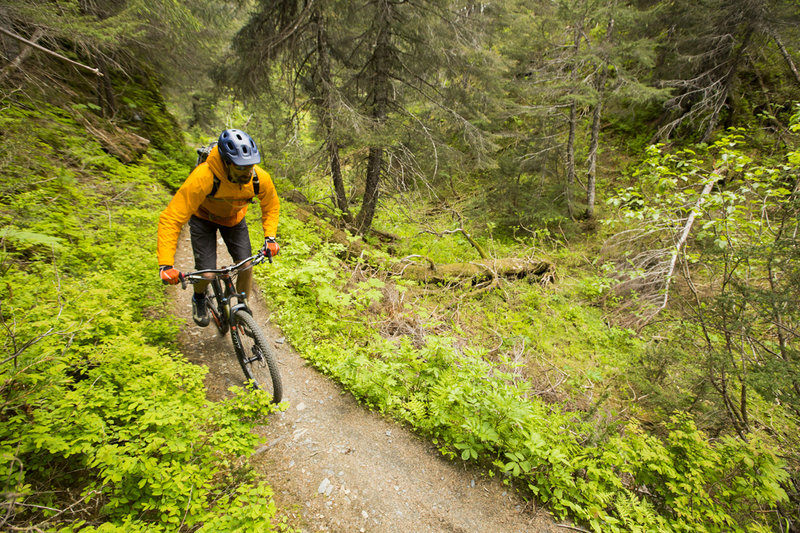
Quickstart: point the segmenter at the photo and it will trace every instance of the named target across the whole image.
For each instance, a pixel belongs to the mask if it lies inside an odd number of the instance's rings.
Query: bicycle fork
[[[211,282],[216,284],[215,289],[216,294],[221,295],[220,301],[220,308],[224,314],[224,319],[230,324],[231,336],[235,349],[241,353],[246,364],[261,360],[260,354],[256,353],[252,355],[245,353],[244,347],[240,335],[245,334],[233,318],[237,312],[242,311],[246,312],[252,316],[252,313],[246,303],[246,297],[244,292],[240,293],[236,292],[232,279],[228,276],[222,278],[225,286],[224,292],[219,279],[215,279]],[[235,295],[239,303],[235,305],[231,306],[232,299]]]

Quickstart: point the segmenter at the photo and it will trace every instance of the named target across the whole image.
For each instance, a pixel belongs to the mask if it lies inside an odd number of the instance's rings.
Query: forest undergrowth
[[[256,441],[250,430],[272,410],[266,395],[239,390],[226,403],[206,403],[201,369],[187,364],[175,351],[176,325],[165,317],[164,293],[155,276],[155,228],[158,214],[191,168],[180,120],[206,143],[226,127],[244,128],[254,137],[280,190],[296,187],[335,220],[363,234],[384,230],[352,256],[283,201],[279,235],[282,251],[273,268],[256,275],[289,342],[312,364],[338,381],[366,405],[413,427],[453,460],[476,463],[552,513],[593,531],[797,531],[800,524],[800,170],[796,3],[773,1],[594,3],[500,2],[470,7],[437,2],[285,3],[13,1],[4,3],[0,113],[0,339],[0,452],[4,460],[0,530],[164,531],[285,530],[289,528],[246,459]],[[486,274],[464,282],[422,283],[403,276],[415,266],[472,263]],[[545,259],[552,267],[544,279],[503,278],[492,258]],[[161,86],[174,96],[175,116],[165,105]]]
[[[259,284],[273,302],[275,319],[300,354],[344,385],[365,404],[411,425],[455,461],[474,461],[555,513],[598,531],[768,531],[779,522],[777,507],[786,501],[787,468],[780,449],[756,432],[747,441],[722,432],[710,436],[689,414],[659,412],[636,396],[642,355],[651,349],[634,330],[612,325],[599,302],[608,297],[610,283],[575,246],[563,247],[541,232],[510,240],[492,239],[489,231],[475,238],[491,256],[545,257],[561,266],[553,284],[522,280],[502,281],[488,292],[470,284],[427,287],[392,274],[398,257],[423,256],[440,263],[476,260],[474,247],[461,234],[437,235],[386,215],[381,221],[401,235],[390,254],[375,246],[350,261],[341,261],[342,247],[292,216],[293,204],[284,201],[280,230],[282,254],[269,274],[259,274]],[[267,397],[241,391],[228,403],[206,404],[202,384],[203,370],[185,363],[174,351],[175,324],[163,318],[164,294],[156,278],[141,273],[155,270],[153,226],[167,195],[160,184],[176,184],[189,168],[152,148],[138,164],[123,165],[90,139],[73,117],[86,108],[63,109],[32,102],[6,102],[1,127],[7,142],[3,147],[3,340],[8,354],[3,363],[2,453],[9,467],[4,478],[4,524],[78,530],[169,530],[181,528],[215,530],[284,528],[266,486],[256,478],[243,459],[256,442],[249,430],[271,412]],[[428,216],[429,226],[449,227],[453,220]]]
[[[250,429],[263,424],[274,409],[267,394],[238,389],[232,399],[217,403],[206,402],[203,378],[207,369],[188,363],[176,349],[177,323],[167,315],[165,293],[155,273],[155,225],[168,195],[160,184],[182,179],[189,169],[169,155],[152,148],[135,163],[127,165],[105,152],[96,135],[105,125],[85,104],[55,106],[20,96],[0,102],[0,217],[2,221],[0,263],[2,270],[0,333],[4,352],[0,373],[0,453],[3,462],[0,530],[121,531],[266,531],[286,529],[272,499],[272,489],[257,477],[246,461],[258,439]],[[85,129],[87,119],[95,125],[95,135]]]
[[[343,246],[331,243],[318,230],[292,217],[292,205],[284,201],[280,231],[283,248],[275,269],[257,279],[273,305],[273,316],[295,348],[316,367],[337,379],[365,404],[406,423],[433,440],[448,458],[481,463],[489,476],[499,476],[561,518],[568,517],[597,531],[769,531],[780,522],[777,506],[788,501],[784,488],[789,476],[779,448],[754,434],[748,441],[699,429],[693,416],[676,410],[665,415],[637,397],[648,343],[632,329],[613,325],[601,305],[614,283],[576,247],[567,248],[537,234],[513,240],[491,239],[485,231],[480,244],[494,256],[549,257],[564,273],[552,285],[523,280],[503,281],[491,291],[479,291],[470,283],[425,287],[397,276],[391,265],[403,256],[442,263],[477,260],[476,250],[461,235],[421,231],[420,225],[386,215],[382,222],[402,237],[392,246],[392,256],[374,246],[357,258],[342,262]],[[446,216],[437,219],[416,213],[429,226],[449,227],[455,222]]]

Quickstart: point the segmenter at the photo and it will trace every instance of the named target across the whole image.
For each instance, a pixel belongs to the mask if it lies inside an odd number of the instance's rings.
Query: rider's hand
[[[276,241],[274,237],[266,237],[264,246],[261,251],[262,254],[266,256],[275,256],[279,253],[280,249],[279,245]]]
[[[159,269],[160,276],[163,283],[172,285],[180,283],[182,276],[180,272],[171,265],[161,265]]]

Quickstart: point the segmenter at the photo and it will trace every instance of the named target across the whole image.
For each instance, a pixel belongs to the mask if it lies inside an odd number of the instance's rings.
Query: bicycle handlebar
[[[252,262],[245,268],[250,268],[255,265],[262,263],[265,259],[273,263],[271,251],[267,248],[266,255],[260,252],[243,260],[236,264],[218,269],[207,269],[186,273],[180,273],[182,288],[186,288],[187,283],[191,284],[202,281],[208,281],[210,278],[203,276],[203,274],[211,274],[220,275],[233,272],[242,269],[245,263]]]

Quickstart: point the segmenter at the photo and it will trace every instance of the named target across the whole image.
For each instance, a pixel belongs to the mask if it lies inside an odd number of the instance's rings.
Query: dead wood
[[[24,38],[0,26],[0,32],[29,46],[35,49],[43,52],[56,58],[69,63],[73,65],[90,71],[99,76],[103,76],[99,69],[89,66],[83,64],[68,58],[52,50],[46,48],[33,41]],[[38,40],[40,36],[35,39]]]
[[[366,247],[361,239],[350,237],[344,230],[337,228],[327,221],[319,217],[308,209],[295,204],[295,211],[294,216],[305,223],[318,228],[328,241],[342,245],[344,249],[340,256],[344,258],[351,257],[358,257],[365,251]],[[284,199],[292,200],[284,196]]]
[[[94,123],[88,118],[79,114],[75,117],[83,124],[85,128],[99,140],[104,150],[115,157],[122,162],[127,164],[136,160],[147,151],[150,142],[149,140],[117,126],[106,121],[95,121]]]
[[[493,287],[499,278],[512,279],[532,278],[541,281],[551,281],[554,274],[554,265],[546,261],[511,258],[496,259],[488,258],[469,263],[435,264],[431,259],[421,256],[411,256],[393,266],[392,270],[395,275],[408,279],[425,283],[446,283],[470,281],[475,285],[491,279]],[[294,217],[319,229],[328,241],[343,245],[343,251],[338,255],[343,258],[360,257],[369,247],[358,237],[349,236],[345,231],[335,227],[327,221],[319,217],[306,207],[295,204]],[[297,195],[293,193],[282,195],[284,200],[292,201]],[[425,259],[425,264],[408,262],[413,258]]]
[[[18,68],[33,51],[32,46],[25,46],[13,60],[0,71],[0,81],[2,81],[14,70]],[[44,34],[43,30],[37,28],[30,39],[30,43],[37,43]]]
[[[480,261],[468,263],[457,263],[437,265],[434,270],[428,265],[417,264],[405,265],[400,264],[396,268],[396,273],[406,278],[427,283],[447,283],[456,281],[471,280],[476,283],[497,277],[511,279],[535,278],[544,280],[551,278],[555,267],[550,262],[534,260],[525,260],[517,258],[504,258],[502,259],[485,259]]]

